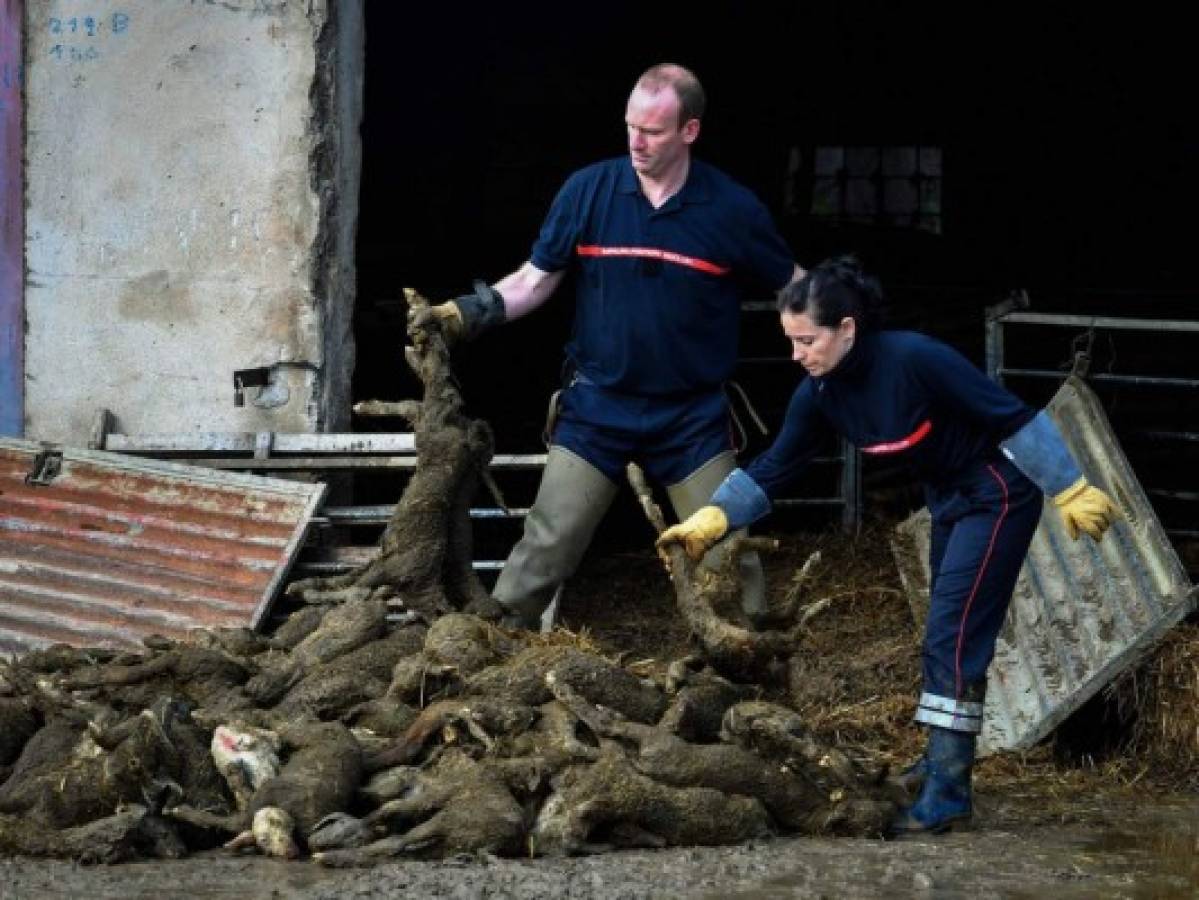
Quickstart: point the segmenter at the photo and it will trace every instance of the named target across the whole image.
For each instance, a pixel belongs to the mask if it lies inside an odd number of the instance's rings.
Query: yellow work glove
[[[681,544],[687,555],[694,561],[701,560],[707,550],[723,537],[729,529],[729,523],[726,515],[720,507],[710,505],[701,508],[684,521],[663,531],[655,543],[660,556],[665,562],[669,563],[666,546],[673,543]]]
[[[456,302],[451,300],[443,303],[425,307],[412,313],[409,320],[409,327],[414,330],[426,330],[431,323],[435,321],[439,324],[442,335],[448,347],[454,345],[462,336],[465,329],[464,319],[461,310]]]
[[[1109,496],[1101,490],[1089,484],[1085,477],[1080,477],[1072,486],[1053,497],[1053,501],[1056,506],[1071,539],[1076,540],[1083,531],[1096,541],[1100,540],[1105,532],[1120,515],[1119,511]]]

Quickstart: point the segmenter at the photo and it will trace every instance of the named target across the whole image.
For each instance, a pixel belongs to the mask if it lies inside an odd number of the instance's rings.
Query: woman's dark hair
[[[884,298],[879,280],[864,272],[858,259],[850,254],[824,260],[809,270],[802,279],[787,286],[779,293],[778,306],[779,312],[806,313],[818,326],[835,327],[846,317],[854,318],[860,331],[878,330],[882,323]]]

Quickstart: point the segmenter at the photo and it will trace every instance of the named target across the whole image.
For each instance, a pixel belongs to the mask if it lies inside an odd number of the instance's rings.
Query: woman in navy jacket
[[[1108,496],[1085,480],[1050,417],[1027,406],[944,343],[914,332],[878,330],[882,290],[851,256],[824,261],[779,295],[782,328],[793,347],[793,358],[809,373],[792,396],[781,431],[773,445],[744,469],[737,469],[720,485],[707,506],[661,535],[659,545],[678,542],[695,559],[730,531],[741,528],[768,514],[773,498],[812,460],[831,429],[868,454],[894,456],[905,461],[923,484],[932,518],[930,608],[923,643],[923,689],[915,718],[930,728],[927,752],[908,772],[909,782],[920,785],[919,798],[895,823],[895,831],[942,831],[972,815],[970,780],[977,734],[981,731],[986,674],[1020,569],[1041,514],[1043,494],[1052,498],[1073,538],[1084,532],[1098,541],[1118,513]]]

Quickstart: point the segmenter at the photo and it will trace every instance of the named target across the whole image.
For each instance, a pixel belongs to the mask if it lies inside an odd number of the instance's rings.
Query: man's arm
[[[435,321],[439,323],[443,336],[452,344],[464,339],[469,340],[507,321],[524,316],[545,302],[552,294],[562,280],[563,272],[547,272],[527,261],[516,271],[491,286],[480,280],[475,282],[474,291],[449,301],[429,307],[418,313],[410,321],[410,327],[421,329]]]
[[[506,321],[523,317],[546,302],[560,284],[564,275],[563,271],[547,272],[540,269],[530,261],[526,261],[519,269],[495,283],[493,288],[502,297]]]

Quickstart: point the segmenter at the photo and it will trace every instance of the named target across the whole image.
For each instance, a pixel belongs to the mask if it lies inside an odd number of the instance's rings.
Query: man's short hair
[[[662,63],[654,66],[644,72],[637,81],[637,86],[652,93],[656,93],[666,87],[672,88],[680,100],[679,128],[692,119],[702,119],[706,105],[706,97],[700,82],[693,72],[683,66],[671,63]]]

